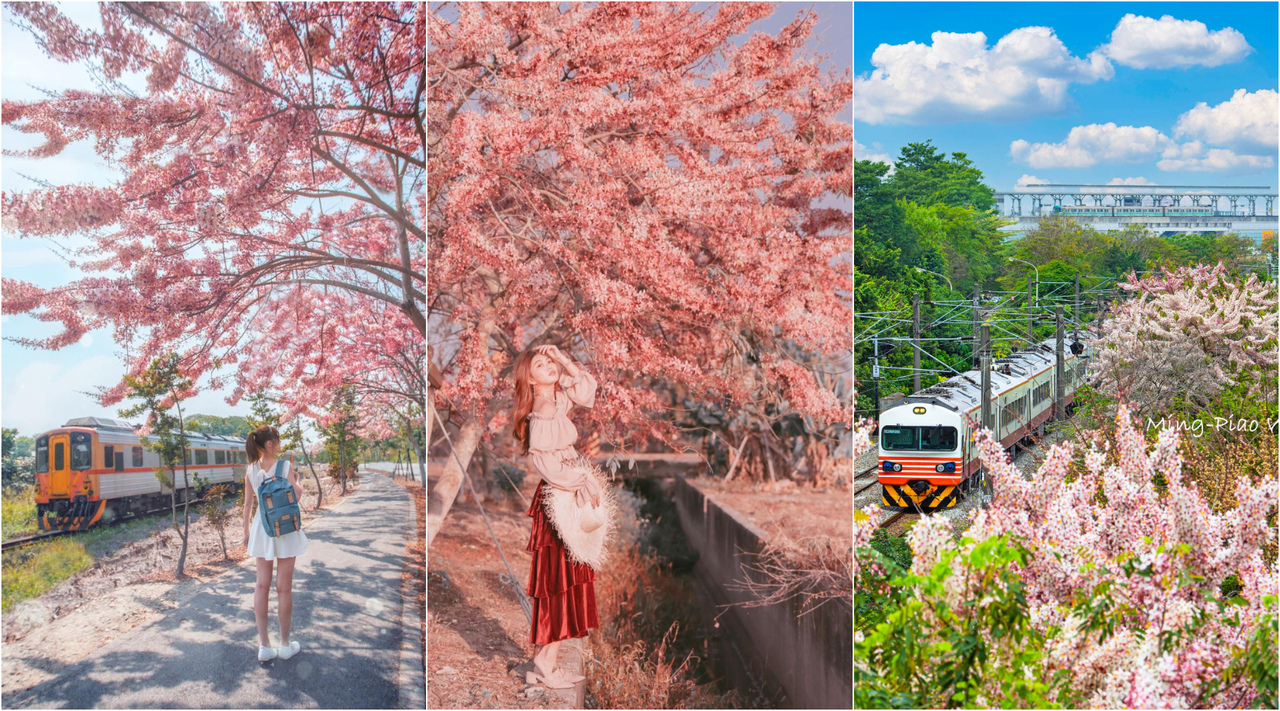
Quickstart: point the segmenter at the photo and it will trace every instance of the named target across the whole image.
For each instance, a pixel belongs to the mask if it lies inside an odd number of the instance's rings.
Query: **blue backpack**
[[[257,491],[262,522],[268,536],[278,537],[301,529],[300,507],[291,484],[287,479],[279,476],[282,460],[278,460],[272,471],[272,475],[264,478]]]

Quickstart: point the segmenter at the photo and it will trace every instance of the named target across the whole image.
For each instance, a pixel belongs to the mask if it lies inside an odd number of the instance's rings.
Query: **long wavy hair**
[[[514,405],[511,416],[513,437],[520,443],[522,456],[528,454],[529,446],[529,423],[528,416],[533,410],[534,390],[530,382],[531,364],[533,359],[538,353],[536,349],[527,349],[517,357],[512,370],[512,376],[514,387]]]

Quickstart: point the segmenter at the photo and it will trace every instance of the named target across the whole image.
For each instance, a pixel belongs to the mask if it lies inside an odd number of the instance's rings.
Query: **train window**
[[[896,451],[952,451],[956,449],[958,437],[956,428],[941,426],[924,427],[910,426],[889,426],[882,429],[881,445],[885,450]]]
[[[103,449],[104,453],[104,466],[108,468],[112,468],[114,461],[114,445],[105,445]]]
[[[53,465],[54,471],[59,471],[65,469],[65,458],[64,443],[60,442],[54,444],[54,463]]]
[[[195,450],[195,465],[206,465],[209,463],[208,450],[203,449]]]
[[[135,446],[131,448],[132,450],[132,466],[135,467],[143,467],[143,448],[139,446]]]
[[[184,462],[189,465],[192,464],[192,450],[188,449],[185,451]]]
[[[921,428],[920,449],[934,451],[951,451],[957,448],[957,431],[954,427],[934,426]]]
[[[91,434],[80,432],[73,432],[71,436],[71,469],[79,471],[87,470],[91,468]]]
[[[247,464],[247,453],[242,451],[238,452],[238,457],[241,464]]]
[[[913,450],[918,449],[918,430],[914,427],[884,427],[881,433],[881,446],[886,450]]]
[[[215,463],[220,465],[226,463],[226,452],[223,450],[215,450]]]
[[[48,472],[49,468],[48,453],[48,436],[37,439],[36,453],[35,457],[36,461],[36,473],[42,473]]]

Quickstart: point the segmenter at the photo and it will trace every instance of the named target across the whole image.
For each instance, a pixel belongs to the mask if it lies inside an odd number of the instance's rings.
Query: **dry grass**
[[[752,600],[736,604],[745,608],[759,607],[783,603],[797,597],[801,598],[801,616],[833,600],[845,600],[852,604],[852,549],[847,541],[823,535],[806,537],[796,540],[783,536],[770,537],[753,563],[744,566],[764,576],[763,582],[748,577],[732,582],[729,587],[752,594]]]
[[[609,565],[597,575],[597,605],[602,627],[584,652],[587,708],[742,708],[736,693],[721,694],[714,683],[700,683],[702,659],[691,651],[704,648],[706,641],[692,584],[688,577],[675,575],[653,549],[643,552],[640,540],[645,526],[638,517],[636,501],[629,497],[621,497],[618,549],[612,554]]]

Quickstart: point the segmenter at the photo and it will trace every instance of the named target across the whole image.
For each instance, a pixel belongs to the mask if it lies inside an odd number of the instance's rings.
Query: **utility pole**
[[[981,364],[981,386],[982,396],[980,413],[982,425],[987,428],[992,428],[990,404],[991,390],[989,326],[983,323],[980,330],[981,344],[980,354]]]
[[[1096,325],[1099,330],[1102,328],[1104,311],[1103,297],[1099,295],[1097,298],[1097,312]]]
[[[1074,334],[1074,340],[1079,341],[1079,324],[1081,320],[1080,307],[1080,278],[1078,269],[1075,274],[1074,291],[1074,311],[1073,315],[1075,323]]]
[[[877,422],[881,413],[880,408],[879,375],[879,355],[878,338],[873,336],[873,346],[874,350],[872,374],[876,416]]]
[[[1034,309],[1035,305],[1033,301],[1032,282],[1032,277],[1028,274],[1027,281],[1027,329],[1028,347],[1034,343]]]
[[[973,289],[973,356],[972,360],[974,369],[980,366],[979,351],[979,342],[980,330],[979,326],[981,321],[979,303],[980,305],[980,285],[975,283]]]
[[[1056,333],[1056,392],[1054,420],[1065,420],[1064,406],[1065,396],[1065,370],[1064,347],[1063,308],[1058,305],[1055,309]]]
[[[921,391],[920,338],[920,298],[918,293],[913,298],[913,325],[912,329],[913,359],[913,393]]]

